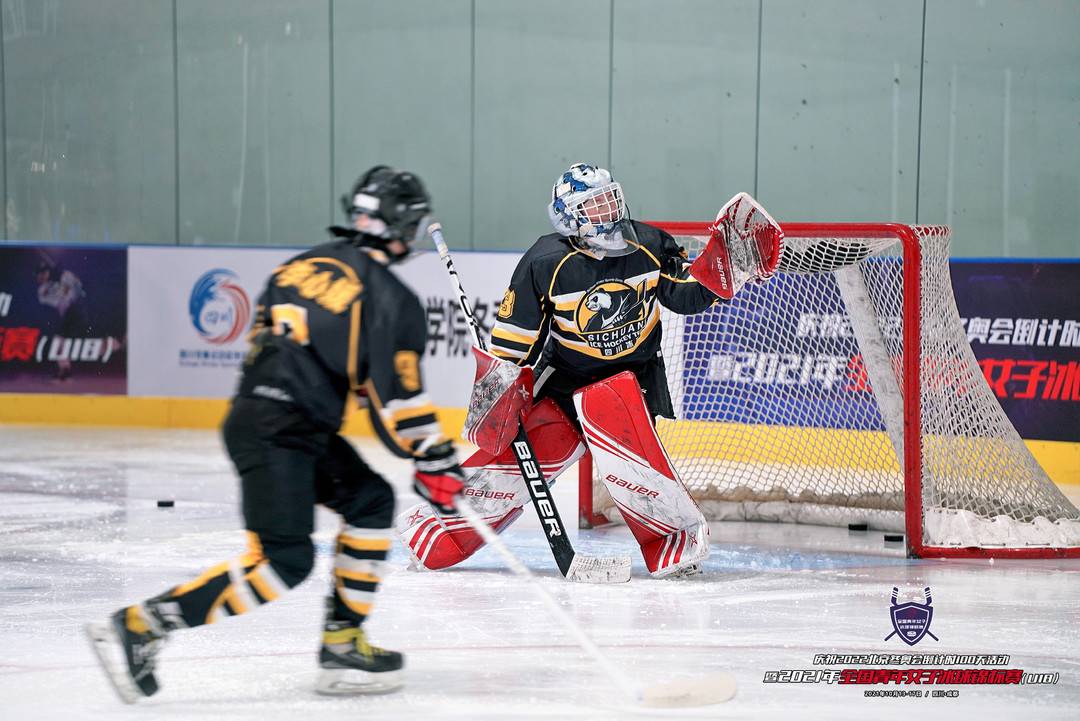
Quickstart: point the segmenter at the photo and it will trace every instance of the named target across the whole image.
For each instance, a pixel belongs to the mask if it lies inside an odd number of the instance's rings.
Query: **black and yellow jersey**
[[[347,238],[315,247],[276,267],[260,297],[251,334],[251,350],[245,362],[238,395],[271,399],[296,406],[313,422],[330,431],[337,431],[341,425],[349,392],[367,393],[373,425],[390,450],[402,457],[415,457],[444,440],[433,406],[423,388],[420,363],[427,337],[427,322],[420,300],[388,268],[384,254]]]
[[[636,240],[630,243],[631,252],[617,256],[598,257],[557,233],[540,237],[518,263],[500,307],[490,342],[495,355],[522,365],[535,365],[547,342],[546,363],[583,377],[596,377],[647,362],[659,352],[661,333],[659,304],[681,314],[694,314],[711,306],[718,298],[688,275],[686,255],[671,236],[658,228],[631,220]]]

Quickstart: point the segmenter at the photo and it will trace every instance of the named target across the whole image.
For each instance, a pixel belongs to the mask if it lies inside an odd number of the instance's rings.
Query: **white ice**
[[[458,569],[437,573],[408,572],[404,552],[396,549],[369,628],[374,641],[407,654],[407,688],[392,695],[341,699],[318,697],[311,691],[335,517],[322,509],[318,515],[319,566],[305,583],[274,604],[223,623],[174,634],[160,658],[161,693],[131,708],[120,705],[92,657],[79,629],[123,605],[156,594],[242,552],[244,541],[237,505],[237,483],[214,432],[0,426],[0,717],[3,721],[79,719],[247,719],[254,720],[411,719],[807,718],[1080,719],[1080,561],[909,561],[898,548],[886,548],[879,533],[852,535],[845,529],[779,524],[719,523],[712,528],[713,550],[703,576],[687,580],[650,580],[626,528],[578,532],[574,539],[580,550],[595,554],[634,553],[634,577],[628,585],[594,586],[567,583],[557,574],[535,519],[529,513],[503,537],[634,685],[715,671],[732,671],[740,684],[735,700],[711,708],[671,712],[635,709],[557,624],[531,590],[486,549]],[[812,668],[815,653],[1009,653],[1008,667],[1061,675],[1057,685],[957,687],[959,698],[864,698],[865,686],[762,683],[766,671]],[[888,605],[893,585],[906,601],[932,587],[934,635],[911,648],[892,637]],[[416,499],[408,488],[408,468],[368,440],[354,439],[360,450],[400,489],[399,510]],[[577,477],[559,483],[556,493],[564,518],[574,525]],[[157,509],[157,499],[176,499],[173,509]]]

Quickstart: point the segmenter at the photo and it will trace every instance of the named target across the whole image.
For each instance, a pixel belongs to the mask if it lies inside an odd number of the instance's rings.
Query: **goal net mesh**
[[[710,519],[774,520],[834,525],[859,522],[883,530],[905,530],[904,425],[916,418],[904,402],[905,364],[919,362],[920,501],[923,545],[950,547],[1080,547],[1080,515],[1035,461],[997,402],[973,355],[955,305],[948,269],[949,235],[947,228],[914,226],[921,247],[919,359],[904,358],[904,258],[898,237],[835,238],[786,236],[784,269],[764,285],[748,284],[735,299],[691,317],[664,312],[664,357],[677,420],[660,419],[657,430],[681,477]],[[673,236],[694,257],[709,239],[705,230]],[[610,508],[600,484],[594,484],[594,507]]]

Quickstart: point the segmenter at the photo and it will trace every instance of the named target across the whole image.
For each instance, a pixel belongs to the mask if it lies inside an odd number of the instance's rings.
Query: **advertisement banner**
[[[1080,266],[1080,262],[954,262],[950,268],[958,308],[970,343],[987,380],[1010,419],[1023,438],[1080,442]]]
[[[247,335],[261,288],[274,268],[299,251],[295,249],[198,248],[188,247],[132,247],[129,254],[130,299],[129,325],[131,338],[128,394],[135,396],[229,398],[235,389],[240,365],[247,351]]]
[[[131,306],[130,315],[131,339],[130,395],[143,396],[229,398],[235,389],[238,369],[247,349],[246,338],[259,293],[273,269],[302,249],[182,248],[137,247],[130,250]],[[423,362],[425,382],[436,406],[466,407],[475,373],[470,330],[450,286],[445,268],[435,252],[423,252],[392,269],[417,295],[428,316],[428,341]],[[488,333],[519,255],[511,253],[456,253],[453,257],[481,325]]]
[[[837,284],[831,275],[796,276],[780,273],[766,286],[747,288],[732,301],[669,326],[682,333],[681,404],[682,414],[690,420],[733,420],[747,418],[745,404],[718,405],[717,399],[728,395],[755,404],[758,392],[768,395],[768,408],[756,408],[769,424],[874,430],[884,429],[858,347],[844,318],[846,311]],[[978,262],[952,261],[951,274],[961,323],[987,382],[1022,438],[1033,440],[1080,441],[1080,293],[1080,262]],[[899,341],[901,330],[899,315],[884,320],[883,336]],[[815,298],[813,310],[805,310],[804,297]],[[716,328],[739,329],[718,338]],[[796,312],[779,314],[769,308],[793,308]]]
[[[674,399],[682,416],[688,420],[741,421],[753,416],[768,424],[861,430],[884,430],[884,424],[861,365],[860,351],[851,328],[840,321],[846,310],[837,282],[831,274],[777,274],[767,285],[748,285],[731,302],[721,303],[697,315],[685,317],[682,327],[681,391]],[[899,316],[886,322],[885,336],[900,336]],[[664,330],[679,332],[677,321]],[[739,402],[719,403],[725,397]],[[814,298],[812,307],[804,299]],[[776,309],[793,309],[782,314]]]
[[[395,272],[418,296],[427,313],[428,327],[428,341],[423,360],[424,382],[435,405],[462,408],[468,405],[475,373],[475,363],[471,352],[472,338],[468,324],[451,289],[446,269],[436,252],[424,252],[395,268]],[[454,251],[454,262],[475,314],[487,337],[490,333],[498,309],[520,255],[516,253]]]
[[[43,246],[0,246],[0,392],[27,393],[120,394],[126,393],[127,286],[126,249]]]

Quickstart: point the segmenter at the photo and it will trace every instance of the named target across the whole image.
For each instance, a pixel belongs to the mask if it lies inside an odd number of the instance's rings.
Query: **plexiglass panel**
[[[475,134],[473,227],[477,247],[524,249],[540,235],[552,232],[545,208],[557,175],[576,161],[608,166],[611,3],[607,0],[585,0],[537,3],[529,0],[476,0],[475,96],[474,107]]]
[[[554,178],[573,161],[605,164],[623,184],[634,217],[708,220],[736,190],[751,190],[780,220],[896,220],[951,224],[956,255],[1077,257],[1080,247],[1080,6],[1072,0],[815,0],[549,0],[261,0],[1,0],[4,156],[0,176],[7,239],[143,243],[309,245],[324,239],[323,226],[343,220],[338,199],[364,169],[381,162],[414,170],[425,180],[452,246],[521,250],[550,228],[544,209]]]
[[[754,191],[758,0],[718,3],[707,0],[675,0],[660,7],[648,0],[634,0],[615,3],[612,90],[612,168],[623,187],[633,216],[644,219],[712,220],[722,203],[738,191]]]
[[[855,0],[770,0],[763,4],[758,199],[779,219],[850,221],[915,221],[919,75],[922,13],[921,3]]]
[[[92,2],[26,2],[3,0],[3,27],[7,237],[11,239],[128,243],[175,243],[175,123],[174,114],[172,5],[171,0],[96,0]]]
[[[328,220],[328,199],[332,194],[329,165],[331,148],[330,131],[329,12],[328,3],[264,0],[256,4],[234,0],[184,0],[177,4],[179,79],[179,190],[180,244],[307,245],[322,241]]]
[[[1022,0],[933,0],[928,2],[919,221],[948,224],[954,227],[954,252],[959,255],[1012,256],[1080,256],[1080,4],[1072,0],[1029,2]]]
[[[334,177],[337,196],[346,192],[361,173],[374,164],[386,164],[414,172],[423,180],[432,197],[434,210],[452,247],[471,247],[472,7],[470,0],[412,0],[390,3],[377,0],[335,3],[333,20],[334,74]],[[333,212],[336,223],[342,217],[339,205],[335,202]]]

